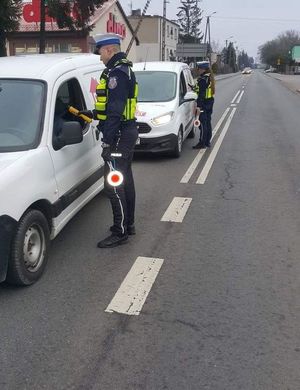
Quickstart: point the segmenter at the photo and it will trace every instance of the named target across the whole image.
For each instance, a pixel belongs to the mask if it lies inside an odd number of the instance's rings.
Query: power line
[[[237,20],[256,21],[261,21],[280,22],[300,22],[300,19],[282,19],[264,18],[246,17],[229,17],[223,16],[225,17],[219,16],[214,16],[214,18],[219,19]]]

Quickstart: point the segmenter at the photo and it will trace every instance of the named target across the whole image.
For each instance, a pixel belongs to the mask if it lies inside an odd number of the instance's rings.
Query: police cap
[[[197,68],[202,69],[208,69],[210,68],[210,64],[209,61],[199,61],[201,62],[197,62]]]
[[[111,33],[106,33],[108,34],[98,34],[94,36],[93,37],[96,44],[96,50],[95,48],[94,54],[99,54],[99,49],[104,46],[109,45],[120,45],[121,43],[121,39],[120,35]]]

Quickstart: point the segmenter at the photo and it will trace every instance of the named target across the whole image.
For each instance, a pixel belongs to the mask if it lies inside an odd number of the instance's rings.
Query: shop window
[[[74,44],[70,45],[71,47],[71,52],[74,53],[81,53],[82,51],[82,49],[79,44]]]
[[[63,53],[68,53],[69,51],[69,45],[66,43],[60,43],[60,52]]]
[[[24,45],[18,44],[18,46],[15,46],[15,53],[16,55],[21,54],[27,53],[26,52],[26,46],[27,45],[23,44]]]

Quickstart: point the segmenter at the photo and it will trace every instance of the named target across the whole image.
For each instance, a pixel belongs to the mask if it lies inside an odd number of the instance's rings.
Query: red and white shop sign
[[[107,22],[107,32],[110,33],[114,33],[119,35],[123,37],[124,39],[126,36],[126,28],[125,24],[119,23],[115,21],[115,16],[111,13],[109,13],[109,19]]]
[[[40,0],[32,0],[32,3],[30,3],[24,4],[23,9],[23,17],[25,22],[30,23],[39,23],[40,21],[40,12],[41,14]],[[47,5],[46,8],[46,12],[45,21],[48,22],[53,22],[55,19],[52,18],[47,15]],[[76,7],[74,6],[72,10],[71,15],[73,18],[77,18],[78,14],[76,11]]]

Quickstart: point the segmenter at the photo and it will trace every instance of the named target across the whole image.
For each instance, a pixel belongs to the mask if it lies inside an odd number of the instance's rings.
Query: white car
[[[136,152],[167,152],[176,157],[180,157],[183,141],[189,136],[194,138],[195,132],[194,124],[197,94],[193,92],[194,82],[190,69],[187,64],[178,62],[146,62],[134,64],[133,68],[139,85],[139,91],[136,115],[139,133],[140,142],[135,149]]]
[[[100,73],[104,66],[99,63],[99,56],[84,54],[71,55],[67,54],[8,57],[0,59],[0,245],[0,281],[7,280],[12,283],[22,285],[29,285],[35,282],[42,274],[46,266],[49,241],[55,237],[72,217],[103,188],[104,163],[101,157],[101,144],[95,121],[88,123],[68,112],[68,106],[75,106],[78,110],[93,109],[95,90]]]
[[[242,72],[242,74],[251,74],[252,73],[252,69],[248,67],[246,67]]]

